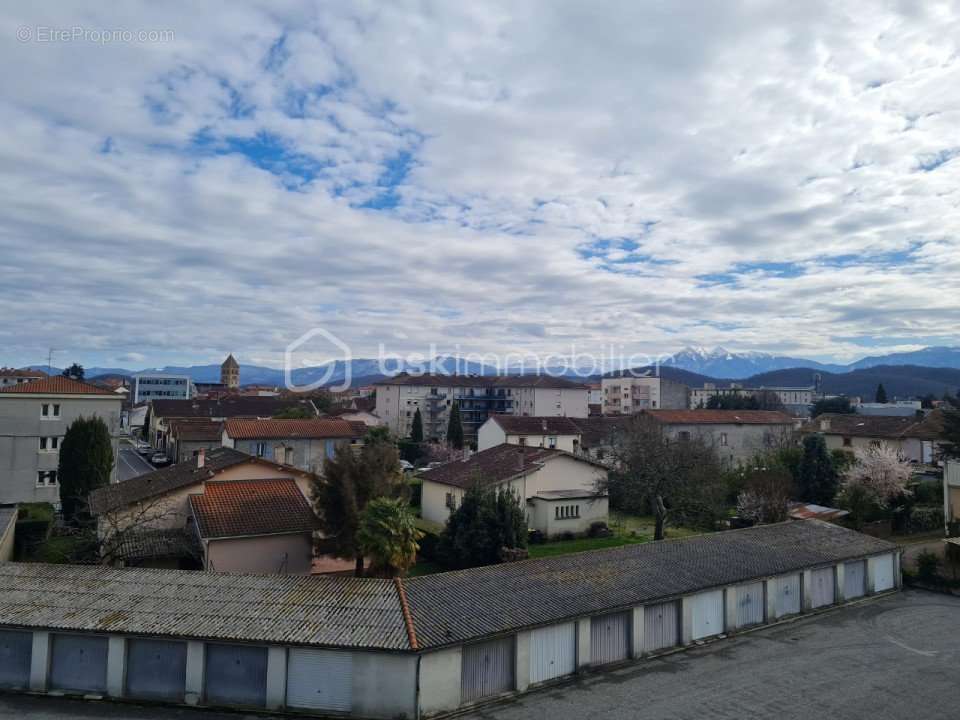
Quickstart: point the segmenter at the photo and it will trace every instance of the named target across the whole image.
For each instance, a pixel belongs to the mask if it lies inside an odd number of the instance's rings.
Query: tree
[[[743,488],[737,498],[737,511],[739,516],[748,518],[759,524],[780,522],[787,519],[788,504],[792,494],[792,476],[786,468],[778,464],[774,456],[766,457],[760,456],[752,464],[743,469]]]
[[[458,450],[463,449],[464,443],[464,434],[458,405],[454,403],[451,409],[450,413],[446,439],[448,444],[452,447]]]
[[[338,447],[333,458],[325,459],[322,474],[314,478],[312,492],[312,503],[321,525],[324,536],[318,543],[318,551],[331,553],[338,557],[355,559],[356,576],[363,576],[364,556],[357,539],[361,515],[372,500],[383,497],[401,498],[408,489],[400,469],[398,453],[385,428],[372,428],[367,434],[364,445],[358,453],[346,444]]]
[[[944,455],[954,458],[960,458],[960,409],[951,405],[949,406],[944,406],[942,410],[941,450]]]
[[[779,397],[775,392],[767,390],[760,390],[749,395],[739,394],[732,394],[714,395],[709,398],[706,405],[706,409],[741,410],[770,410],[783,411],[785,408]]]
[[[803,453],[797,471],[797,493],[800,500],[827,506],[831,504],[838,489],[839,479],[831,457],[827,449],[824,437],[819,434],[806,435],[803,441]]]
[[[886,390],[881,382],[877,387],[875,395],[875,402],[884,404],[888,402]]]
[[[69,378],[79,381],[83,381],[85,373],[83,366],[74,362],[70,367],[63,370],[62,375]]]
[[[380,577],[395,577],[404,573],[416,562],[416,556],[419,549],[418,541],[423,537],[423,533],[415,526],[416,519],[405,500],[381,497],[371,500],[361,514],[357,531],[357,544],[361,553],[371,559],[371,574]]]
[[[149,405],[148,406],[144,416],[144,420],[141,432],[143,440],[152,444],[152,438],[150,437],[151,409]]]
[[[421,413],[419,407],[415,411],[412,423],[410,438],[414,443],[422,443],[424,438],[423,429],[423,425]]]
[[[596,485],[599,493],[609,492],[611,506],[630,513],[645,514],[652,511],[655,516],[655,540],[663,539],[667,523],[678,521],[709,527],[722,513],[724,492],[719,459],[713,447],[699,437],[674,437],[667,435],[656,421],[644,414],[630,419],[612,438],[613,469]]]
[[[886,509],[891,501],[912,494],[906,487],[912,475],[912,468],[894,447],[882,442],[865,448],[857,448],[854,453],[855,461],[846,471],[840,497],[841,505],[850,511],[855,528],[860,529],[867,518],[874,509]]]
[[[849,398],[841,396],[828,398],[815,401],[811,412],[813,417],[826,413],[849,414],[855,413]]]
[[[273,419],[310,419],[315,417],[315,414],[308,408],[302,405],[293,405],[282,409],[273,415]]]
[[[87,499],[91,490],[109,484],[114,461],[111,437],[108,428],[100,417],[81,417],[70,424],[60,445],[58,473],[61,503],[64,520],[71,525],[85,527],[93,524],[87,505]]]
[[[521,549],[526,547],[527,531],[525,514],[518,495],[507,488],[497,491],[484,485],[478,477],[473,486],[467,490],[460,505],[450,515],[440,539],[439,556],[448,568],[464,568],[501,563],[504,550]]]

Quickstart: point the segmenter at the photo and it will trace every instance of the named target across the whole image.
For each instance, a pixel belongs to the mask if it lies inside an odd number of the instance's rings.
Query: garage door
[[[845,599],[853,599],[865,595],[866,589],[866,582],[865,561],[848,562],[844,566],[844,595]]]
[[[591,618],[591,664],[599,665],[626,660],[629,656],[630,646],[630,620],[632,612],[624,612],[608,614]]]
[[[870,559],[875,592],[881,592],[895,588],[894,573],[894,556],[889,554]]]
[[[510,691],[515,688],[514,673],[515,652],[513,638],[511,637],[463,647],[461,675],[461,694],[462,702],[470,702],[486,697]]]
[[[736,628],[742,628],[763,623],[765,616],[764,584],[760,582],[737,586],[735,594],[736,598]]]
[[[10,631],[0,631],[0,687],[7,688],[26,688],[29,684],[30,667],[32,654],[32,634],[28,632]]]
[[[832,605],[835,601],[835,571],[833,567],[829,567],[811,571],[811,604],[812,608],[817,608]]]
[[[327,651],[297,648],[289,650],[287,666],[287,696],[286,703],[289,707],[347,712],[352,711],[353,655],[348,652]]]
[[[679,644],[679,601],[670,602],[644,606],[644,652],[652,652],[662,649],[673,647]]]
[[[770,585],[774,594],[773,603],[774,614],[775,618],[779,618],[798,613],[801,611],[802,596],[801,591],[801,576],[797,574],[774,578]]]
[[[56,634],[52,636],[50,662],[49,685],[55,690],[101,694],[106,692],[108,641],[106,637]]]
[[[724,592],[719,590],[696,594],[690,600],[692,607],[692,639],[696,640],[724,633]]]
[[[530,683],[543,682],[571,674],[575,671],[576,661],[576,623],[565,624],[533,630],[530,635]]]
[[[173,702],[182,702],[184,698],[186,670],[186,642],[161,640],[129,639],[127,643],[126,686],[126,695],[137,698],[165,700]]]
[[[266,700],[267,652],[265,647],[235,645],[207,644],[205,651],[205,699],[208,704],[214,704],[264,707]]]

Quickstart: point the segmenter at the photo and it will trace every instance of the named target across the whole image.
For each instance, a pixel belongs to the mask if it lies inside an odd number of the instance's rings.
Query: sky
[[[692,344],[841,361],[930,345],[960,345],[960,89],[960,5],[941,2],[700,2],[636,0],[621,2],[359,2],[342,3],[4,3],[0,18],[0,253],[0,366],[44,362],[55,347],[54,363],[130,367],[218,362],[230,351],[242,362],[280,367],[287,347],[317,328],[305,347],[321,359],[338,355],[331,335],[361,358],[387,352],[599,352],[603,347],[656,355]]]

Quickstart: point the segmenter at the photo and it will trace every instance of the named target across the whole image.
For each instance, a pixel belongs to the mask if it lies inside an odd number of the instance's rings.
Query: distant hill
[[[960,369],[923,367],[910,365],[900,366],[888,366],[884,365],[861,369],[845,373],[835,373],[821,372],[823,393],[840,394],[861,397],[872,402],[878,384],[882,383],[889,397],[905,399],[930,394],[940,397],[946,393],[955,394],[960,390]],[[746,386],[802,386],[811,384],[812,371],[805,368],[795,368],[756,375],[743,381]]]

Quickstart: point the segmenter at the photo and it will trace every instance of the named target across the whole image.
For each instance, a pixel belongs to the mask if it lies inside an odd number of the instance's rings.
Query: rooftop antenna
[[[48,367],[47,374],[52,376],[52,357],[54,353],[63,350],[51,347],[48,351]]]

